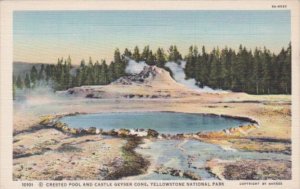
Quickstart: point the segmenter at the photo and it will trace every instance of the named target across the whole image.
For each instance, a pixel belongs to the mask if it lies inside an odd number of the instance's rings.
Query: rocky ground
[[[213,174],[220,179],[233,180],[287,180],[291,179],[291,161],[277,160],[246,160],[228,161],[224,161],[216,159],[207,162],[207,169]]]
[[[118,170],[122,165],[122,147],[127,141],[113,138],[109,139],[105,139],[100,136],[90,136],[72,137],[54,129],[43,129],[30,134],[26,133],[18,135],[14,138],[14,171],[13,176],[14,180],[60,180],[64,179],[77,180],[100,180],[108,178]]]

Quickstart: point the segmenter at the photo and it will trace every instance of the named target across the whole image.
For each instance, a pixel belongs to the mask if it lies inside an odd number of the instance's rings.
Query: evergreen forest
[[[57,64],[42,64],[37,70],[36,66],[32,66],[30,72],[20,75],[13,75],[13,89],[32,89],[39,86],[49,85],[56,91],[84,85],[106,85],[127,74],[125,71],[127,64],[130,59],[140,62],[143,61],[149,65],[155,65],[170,72],[172,71],[165,66],[166,63],[171,61],[180,64],[182,60],[186,61],[185,71],[186,79],[195,79],[199,87],[208,86],[214,89],[230,90],[234,92],[244,92],[252,94],[291,94],[291,44],[284,48],[276,55],[266,48],[260,49],[248,50],[245,46],[240,45],[237,51],[226,47],[224,49],[214,48],[208,53],[203,45],[200,49],[196,46],[190,46],[187,55],[183,56],[174,44],[166,51],[160,47],[156,51],[152,51],[148,45],[141,50],[137,46],[132,51],[126,48],[122,54],[119,49],[114,50],[113,61],[108,63],[104,60],[98,61],[94,61],[90,57],[88,61],[83,60],[78,64],[72,64],[71,57],[58,59]]]

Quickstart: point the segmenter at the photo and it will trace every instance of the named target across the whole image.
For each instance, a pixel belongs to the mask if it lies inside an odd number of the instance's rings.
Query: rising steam
[[[148,66],[144,61],[138,62],[137,62],[133,60],[128,58],[128,63],[126,68],[125,71],[128,74],[133,74],[131,75],[138,74],[142,71],[143,71],[143,70],[145,66],[148,67]]]
[[[168,62],[164,65],[167,67],[172,71],[174,80],[183,85],[191,89],[195,90],[199,92],[214,93],[223,93],[227,91],[219,90],[220,89],[215,90],[209,87],[205,86],[202,88],[201,88],[196,84],[196,80],[194,79],[186,79],[186,76],[184,71],[186,64],[186,62],[185,61],[181,61],[180,64],[178,64],[174,62]],[[133,74],[131,75],[139,74],[142,70],[143,72],[144,67],[148,67],[150,66],[146,64],[145,61],[136,62],[136,61],[129,58],[127,58],[128,62],[125,72],[128,74]]]
[[[182,84],[191,89],[196,90],[199,92],[214,93],[219,93],[224,92],[226,91],[220,90],[215,90],[209,87],[205,86],[202,88],[201,88],[197,85],[196,84],[196,80],[194,79],[186,79],[186,76],[184,71],[186,64],[186,62],[185,61],[181,61],[180,64],[178,64],[174,62],[167,62],[165,66],[169,68],[172,72],[173,73],[173,77],[177,82]]]

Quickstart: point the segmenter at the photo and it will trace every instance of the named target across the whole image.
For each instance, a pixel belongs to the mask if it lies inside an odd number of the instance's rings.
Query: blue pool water
[[[118,129],[122,128],[131,129],[153,129],[161,133],[167,134],[186,133],[194,133],[202,131],[214,131],[239,126],[247,123],[246,121],[230,118],[213,115],[195,114],[185,113],[163,112],[123,112],[119,113],[108,113],[86,114],[82,114],[74,116],[69,116],[63,117],[60,121],[67,124],[71,127],[76,128],[85,128],[94,127],[103,129],[105,131],[113,129]]]

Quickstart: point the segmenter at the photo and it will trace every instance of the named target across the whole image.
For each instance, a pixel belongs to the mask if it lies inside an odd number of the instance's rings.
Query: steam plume
[[[201,88],[197,85],[196,84],[196,80],[194,79],[186,79],[186,76],[184,71],[186,64],[186,62],[185,61],[181,61],[180,64],[178,64],[174,62],[168,62],[164,65],[167,67],[172,71],[174,79],[179,83],[180,83],[189,88],[195,90],[199,92],[214,93],[222,93],[227,92],[219,89],[215,90],[207,86],[205,86],[202,88]],[[146,64],[145,61],[136,62],[136,61],[129,58],[127,58],[128,62],[128,64],[125,70],[126,73],[129,74],[139,74],[142,70],[143,72],[144,67],[148,67],[150,66]]]
[[[185,60],[180,62],[182,63],[178,64],[174,62],[167,62],[165,66],[169,68],[172,71],[174,79],[179,83],[180,83],[191,89],[197,90],[198,92],[215,93],[222,93],[227,91],[219,90],[220,89],[215,90],[209,87],[205,86],[202,88],[196,85],[196,80],[194,79],[186,79],[186,76],[184,71],[186,64]]]
[[[129,61],[127,66],[125,70],[126,73],[131,74],[138,74],[143,70],[145,66],[148,67],[148,65],[143,61],[137,62],[133,60],[128,58]]]

